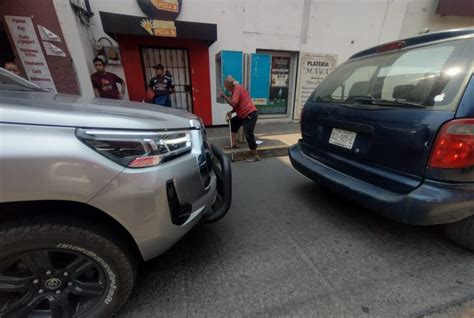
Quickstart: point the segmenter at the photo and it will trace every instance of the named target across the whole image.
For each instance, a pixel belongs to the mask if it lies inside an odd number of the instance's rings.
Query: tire
[[[0,317],[29,317],[42,316],[72,317],[109,317],[114,315],[127,300],[132,290],[136,276],[136,263],[129,252],[127,245],[122,243],[105,229],[93,224],[77,220],[50,218],[37,218],[0,224]],[[9,286],[7,278],[15,277],[16,282]],[[12,293],[12,286],[16,293]],[[50,268],[45,272],[45,268]]]
[[[470,216],[470,217],[454,223],[446,224],[445,227],[445,232],[448,237],[455,242],[464,247],[473,251],[474,251],[474,216]]]

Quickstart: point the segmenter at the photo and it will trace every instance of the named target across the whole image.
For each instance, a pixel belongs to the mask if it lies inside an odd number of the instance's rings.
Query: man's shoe
[[[246,159],[246,162],[256,162],[261,160],[259,156],[252,156],[254,157],[250,157]]]

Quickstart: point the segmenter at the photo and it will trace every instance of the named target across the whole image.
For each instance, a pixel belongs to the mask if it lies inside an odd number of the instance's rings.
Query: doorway
[[[0,67],[3,67],[5,62],[17,62],[15,56],[14,52],[10,44],[10,42],[7,35],[6,30],[2,22],[0,22],[0,43],[2,43],[0,51]]]
[[[262,54],[267,54],[271,55],[270,89],[268,102],[264,105],[258,105],[259,113],[260,114],[267,118],[282,118],[291,117],[293,113],[295,93],[298,57],[298,53],[294,52],[277,51],[269,50],[257,50],[257,53]]]
[[[156,76],[153,67],[158,64],[162,64],[173,80],[175,87],[175,93],[170,95],[172,107],[184,110],[189,112],[193,112],[192,86],[191,83],[188,49],[176,49],[149,47],[141,47],[141,55],[143,71],[144,72],[146,86],[152,78]]]

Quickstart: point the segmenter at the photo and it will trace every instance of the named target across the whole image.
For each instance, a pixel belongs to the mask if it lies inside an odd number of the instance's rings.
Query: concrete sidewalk
[[[259,153],[262,158],[280,156],[286,156],[288,153],[288,147],[296,143],[301,136],[299,123],[295,122],[266,122],[263,120],[257,123],[255,131],[258,147]],[[230,145],[229,129],[227,125],[223,127],[216,127],[206,128],[209,143],[213,144],[223,149],[226,154],[231,156],[232,152],[234,153],[234,161],[245,160],[249,154],[249,149],[245,140],[242,141],[239,149],[224,149],[224,147]]]

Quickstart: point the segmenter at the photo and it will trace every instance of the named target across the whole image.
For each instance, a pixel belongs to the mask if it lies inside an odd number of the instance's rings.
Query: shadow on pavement
[[[473,254],[447,241],[437,227],[422,227],[399,224],[383,218],[321,188],[292,169],[287,158],[270,158],[254,164],[233,163],[234,199],[230,213],[218,224],[197,226],[165,254],[144,264],[140,271],[136,287],[122,317],[191,316],[273,316],[277,315],[304,316],[335,316],[339,317],[368,316],[389,317],[414,316],[474,295]]]

